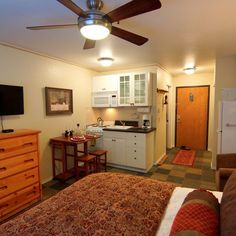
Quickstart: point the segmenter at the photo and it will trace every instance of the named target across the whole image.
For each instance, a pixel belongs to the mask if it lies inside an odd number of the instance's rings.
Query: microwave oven
[[[104,92],[105,93],[93,93],[92,98],[92,107],[117,107],[118,101],[117,94],[116,92],[112,93],[108,93]]]

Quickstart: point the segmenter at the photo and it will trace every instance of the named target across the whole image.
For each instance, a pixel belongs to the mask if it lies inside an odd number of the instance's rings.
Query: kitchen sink
[[[111,125],[113,126],[108,126],[105,128],[109,129],[122,130],[126,130],[131,128],[134,126],[129,126],[115,125]]]

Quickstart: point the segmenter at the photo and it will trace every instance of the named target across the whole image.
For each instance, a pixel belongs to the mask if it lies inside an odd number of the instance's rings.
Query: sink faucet
[[[120,122],[122,126],[125,126],[125,122],[121,120],[118,121]]]
[[[98,126],[103,126],[103,119],[100,117],[98,117],[97,120]]]

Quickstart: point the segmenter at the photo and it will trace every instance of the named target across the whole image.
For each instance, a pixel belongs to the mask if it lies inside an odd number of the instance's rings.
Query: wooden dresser
[[[31,130],[24,129],[18,130],[12,133],[0,133],[0,222],[18,212],[24,209],[37,201],[41,200],[41,191],[39,163],[39,153],[38,136],[41,131],[35,130]]]

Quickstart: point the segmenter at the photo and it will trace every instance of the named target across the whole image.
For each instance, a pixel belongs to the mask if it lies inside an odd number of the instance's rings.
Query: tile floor
[[[167,151],[168,157],[163,164],[159,166],[155,166],[147,173],[142,173],[109,167],[108,166],[108,171],[111,172],[127,173],[128,174],[144,176],[162,181],[165,181],[174,183],[178,186],[194,188],[200,188],[212,190],[216,190],[215,177],[215,171],[211,169],[211,152],[205,151],[196,151],[196,158],[194,163],[192,167],[181,165],[175,165],[171,163],[178,149],[175,148]],[[47,199],[47,198],[52,196],[58,192],[76,181],[73,177],[65,182],[61,182],[56,180],[53,180],[43,185],[43,199]]]

